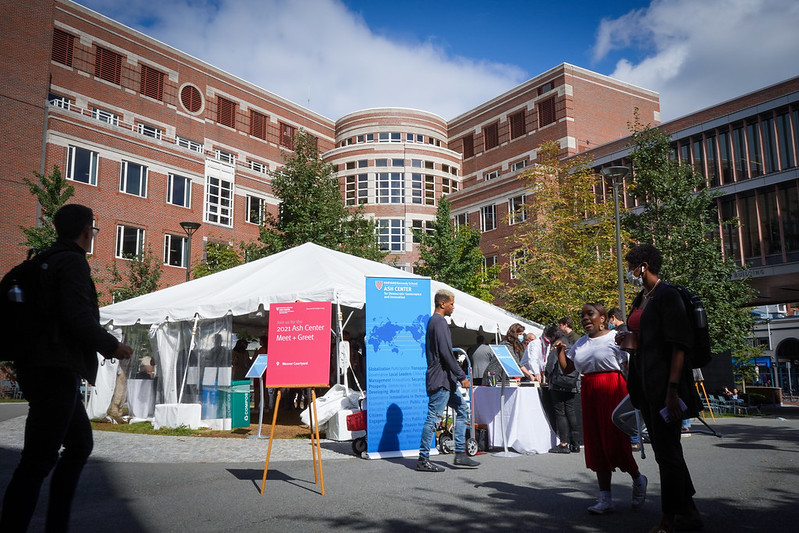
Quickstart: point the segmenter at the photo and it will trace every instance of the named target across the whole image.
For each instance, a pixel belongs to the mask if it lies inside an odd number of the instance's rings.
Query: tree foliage
[[[233,267],[240,265],[242,261],[237,250],[232,246],[224,243],[208,242],[205,251],[206,259],[193,269],[195,279],[226,270]]]
[[[683,285],[701,296],[706,307],[713,350],[717,353],[746,346],[752,331],[753,319],[746,305],[753,293],[746,279],[733,280],[733,275],[739,268],[732,259],[723,257],[719,229],[719,220],[713,193],[706,186],[704,178],[689,165],[682,165],[673,157],[669,135],[658,129],[641,125],[636,114],[635,124],[631,124],[634,177],[630,183],[629,190],[637,199],[643,210],[625,214],[625,223],[636,242],[654,244],[663,254],[662,277],[672,283]]]
[[[480,232],[468,226],[461,226],[456,231],[450,218],[450,202],[443,196],[439,201],[436,218],[427,231],[414,228],[412,233],[419,242],[420,259],[415,264],[415,273],[433,278],[486,301],[492,301],[493,297],[491,290],[499,285],[497,267],[492,267],[485,271],[483,256],[479,246],[480,242]]]
[[[126,267],[119,269],[116,262],[107,268],[110,277],[108,283],[113,301],[115,303],[153,292],[158,290],[162,272],[159,260],[148,245],[139,255],[126,257]]]
[[[53,221],[54,214],[74,195],[74,188],[62,175],[58,166],[54,166],[51,175],[45,175],[35,172],[36,181],[27,178],[23,178],[30,191],[37,199],[41,208],[41,212],[38,225],[31,227],[21,227],[26,239],[21,245],[38,250],[44,250],[53,244],[57,237]]]
[[[248,261],[266,256],[309,242],[347,253],[373,260],[382,260],[386,254],[380,250],[375,237],[375,224],[365,217],[362,206],[350,212],[345,206],[340,187],[332,165],[321,160],[315,138],[301,131],[294,139],[294,151],[289,156],[284,155],[284,166],[272,173],[272,192],[280,202],[277,215],[266,213],[261,228],[258,242],[242,245]]]
[[[550,323],[564,316],[576,317],[584,303],[598,301],[612,308],[618,299],[615,246],[615,220],[612,202],[596,203],[597,176],[585,158],[576,157],[565,163],[561,161],[559,144],[547,141],[539,149],[537,163],[519,178],[526,182],[527,194],[523,210],[524,222],[513,225],[514,231],[512,242],[519,247],[515,268],[517,283],[509,287],[505,295],[510,310],[540,323]]]

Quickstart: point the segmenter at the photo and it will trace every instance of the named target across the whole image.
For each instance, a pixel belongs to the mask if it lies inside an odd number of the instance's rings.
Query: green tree
[[[753,292],[746,279],[733,280],[733,274],[740,269],[732,259],[723,257],[719,231],[719,220],[713,193],[706,186],[705,179],[689,165],[681,165],[672,155],[670,136],[658,129],[640,125],[637,115],[632,127],[631,159],[633,163],[634,175],[628,188],[643,209],[625,214],[625,222],[636,242],[653,244],[663,253],[662,277],[672,283],[683,285],[702,297],[707,311],[712,348],[716,354],[748,345],[754,321],[747,306]]]
[[[25,241],[20,245],[39,250],[44,250],[53,244],[57,237],[53,222],[54,215],[74,194],[74,188],[62,175],[58,166],[54,166],[52,172],[49,176],[34,172],[37,179],[36,181],[27,178],[23,178],[30,191],[37,199],[41,207],[41,211],[38,225],[31,227],[20,227],[25,235]]]
[[[741,379],[742,390],[745,392],[746,383],[753,383],[757,377],[757,372],[756,359],[763,356],[764,352],[764,346],[759,344],[754,345],[750,342],[733,349],[731,355],[734,371],[736,374],[740,375]]]
[[[450,202],[443,196],[439,201],[436,218],[432,225],[428,226],[427,230],[413,229],[413,234],[419,242],[420,259],[415,264],[415,273],[433,278],[486,301],[492,301],[493,297],[491,290],[499,285],[497,267],[492,267],[485,271],[483,256],[479,246],[481,233],[468,226],[461,226],[456,231],[450,218]]]
[[[205,253],[207,259],[195,267],[193,271],[195,279],[228,269],[243,264],[238,252],[233,246],[223,243],[207,242]]]
[[[510,241],[519,248],[510,266],[514,271],[517,282],[507,288],[504,297],[510,310],[540,323],[550,323],[564,316],[576,317],[584,303],[598,301],[612,307],[618,299],[615,246],[615,220],[612,202],[596,203],[597,176],[586,159],[580,157],[572,158],[566,163],[562,162],[559,144],[547,141],[539,149],[537,163],[519,178],[526,182],[527,194],[524,206],[510,216],[525,220],[513,225],[514,231]]]
[[[382,260],[386,254],[380,250],[375,237],[375,224],[365,217],[362,206],[349,211],[345,205],[333,165],[321,160],[315,138],[301,130],[294,139],[294,151],[289,155],[284,155],[284,166],[272,173],[272,192],[280,201],[277,215],[266,213],[261,228],[258,242],[243,244],[243,248],[248,261],[262,257],[309,242],[347,253],[373,260]]]
[[[125,272],[120,271],[116,263],[106,268],[110,276],[108,282],[112,299],[115,303],[153,292],[158,290],[162,271],[159,260],[148,246],[138,255],[127,257]]]

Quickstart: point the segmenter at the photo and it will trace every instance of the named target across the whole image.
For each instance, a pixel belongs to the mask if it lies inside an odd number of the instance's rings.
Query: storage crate
[[[363,411],[358,411],[350,415],[348,415],[346,420],[347,430],[352,431],[361,431],[366,430],[366,410],[361,410]]]

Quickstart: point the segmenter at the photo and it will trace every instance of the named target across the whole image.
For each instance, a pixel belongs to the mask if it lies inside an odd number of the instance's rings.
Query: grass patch
[[[181,426],[177,428],[161,428],[157,430],[153,428],[152,424],[148,422],[141,422],[130,424],[112,424],[105,422],[91,421],[92,429],[98,430],[123,433],[136,434],[142,434],[168,436],[197,436],[201,434],[201,430],[195,430],[185,426]]]
[[[0,403],[26,403],[27,401],[28,400],[22,399],[1,398],[0,399]]]

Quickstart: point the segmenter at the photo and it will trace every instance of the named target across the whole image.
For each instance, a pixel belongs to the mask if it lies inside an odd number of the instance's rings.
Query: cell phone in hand
[[[660,414],[666,423],[668,423],[672,421],[668,411],[668,407],[665,407],[659,411]],[[678,398],[680,407],[683,413],[687,411],[687,407],[681,398]]]

